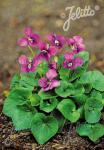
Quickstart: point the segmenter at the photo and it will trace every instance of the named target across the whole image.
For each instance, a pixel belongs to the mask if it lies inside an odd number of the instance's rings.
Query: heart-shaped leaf
[[[92,85],[90,84],[84,84],[85,93],[87,93],[87,94],[91,92],[92,88]]]
[[[69,80],[69,75],[71,71],[72,70],[64,69],[66,68],[62,68],[59,70],[60,78],[63,80]]]
[[[14,88],[18,87],[20,78],[20,75],[19,74],[15,74],[12,79],[10,86],[11,91],[13,89],[14,91]]]
[[[60,86],[55,89],[56,94],[57,94],[62,97],[66,97],[70,95],[71,95],[70,91],[72,88],[73,87],[71,83],[69,83],[66,81],[60,81]],[[71,88],[71,89],[70,90],[70,88]]]
[[[78,84],[73,84],[66,81],[61,80],[63,81],[60,82],[60,86],[55,89],[55,92],[60,96],[65,98],[71,95],[79,95],[83,93],[84,93],[84,89],[82,85]]]
[[[26,111],[26,109],[21,109],[23,108],[16,107],[14,113],[13,117],[12,115],[12,120],[15,127],[15,131],[16,130],[20,131],[18,130],[30,129],[31,127],[31,123],[34,116],[36,112],[35,108],[34,107],[34,111]]]
[[[69,80],[70,82],[73,81],[78,78],[81,77],[88,67],[89,55],[89,53],[84,51],[82,52],[81,52],[75,55],[75,57],[81,57],[83,59],[84,63],[82,66],[78,67],[74,70],[71,70],[69,76]]]
[[[32,94],[29,98],[30,101],[32,106],[38,106],[40,103],[41,99],[39,95],[37,94]]]
[[[104,135],[104,125],[103,125],[99,123],[93,125],[89,124],[85,124],[87,123],[83,124],[82,124],[78,127],[77,128],[77,133],[81,136],[88,136],[90,140],[92,140],[94,142]]]
[[[49,139],[55,135],[58,130],[58,123],[56,119],[54,117],[50,116],[45,116],[45,115],[41,113],[37,113],[34,117],[32,123],[31,130],[34,136],[39,144],[43,144],[49,140]]]
[[[102,113],[98,110],[87,110],[86,108],[85,113],[85,118],[88,123],[96,123],[100,120],[101,114]]]
[[[73,101],[69,99],[65,99],[63,100],[58,104],[57,109],[62,113],[65,118],[72,122],[76,122],[80,117],[80,114],[78,110],[76,110],[76,107]]]
[[[59,133],[61,132],[64,125],[66,121],[66,120],[60,112],[56,109],[52,112],[52,115],[57,119],[58,123]]]
[[[91,98],[87,99],[87,100],[85,104],[85,109],[93,110],[91,109],[95,110],[94,109],[101,111],[103,109],[102,102],[97,99]]]
[[[48,113],[55,109],[55,107],[56,107],[58,102],[56,98],[50,98],[52,99],[42,100],[41,101],[40,106],[40,110],[42,110]]]
[[[80,104],[85,104],[85,103],[88,98],[88,96],[84,94],[80,94],[82,95],[79,95],[75,96],[77,95],[73,96],[73,98],[75,102],[75,103]]]
[[[95,123],[99,121],[101,116],[101,111],[103,108],[102,102],[97,99],[91,98],[89,98],[86,102],[84,107],[85,109],[85,118],[88,123]]]
[[[81,77],[79,81],[81,82],[79,83],[86,84],[91,84],[93,88],[99,91],[104,91],[104,77],[102,73],[98,71],[91,71],[84,73]]]
[[[69,75],[69,81],[71,82],[82,76],[85,72],[88,66],[88,62],[85,62],[82,66],[78,67],[74,70],[71,70],[70,74]]]
[[[58,96],[54,93],[50,91],[46,92],[45,92],[41,90],[40,90],[38,94],[41,98],[41,99],[45,100],[43,99],[49,99],[57,97]]]
[[[31,91],[34,89],[36,82],[35,78],[36,74],[34,73],[21,73],[21,78],[19,83],[19,87],[21,87],[27,89]]]
[[[85,61],[83,62],[88,62],[89,60],[89,53],[87,51],[83,51],[75,55],[75,57],[80,57]]]
[[[21,89],[15,89],[17,90],[13,90],[6,99],[4,103],[3,112],[5,114],[10,117],[12,117],[14,114],[15,109],[17,105],[20,105],[26,102],[27,101],[29,96],[30,96],[31,92],[27,90]]]

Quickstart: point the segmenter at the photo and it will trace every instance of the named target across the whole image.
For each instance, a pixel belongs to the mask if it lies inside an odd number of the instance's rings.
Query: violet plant
[[[72,38],[67,38],[60,35],[52,34],[47,36],[48,43],[42,41],[39,35],[33,33],[32,29],[28,27],[24,32],[26,36],[18,40],[18,44],[22,47],[28,47],[32,55],[28,57],[24,54],[19,57],[20,73],[15,74],[11,82],[9,94],[4,103],[3,111],[5,115],[11,118],[16,131],[29,129],[31,131],[36,140],[39,144],[43,144],[53,137],[57,132],[61,132],[61,129],[69,122],[76,126],[76,132],[81,136],[86,136],[94,142],[104,135],[104,125],[102,120],[102,116],[104,104],[104,77],[102,73],[98,71],[87,71],[89,60],[89,53],[85,51],[85,47],[83,39],[79,36],[75,36]]]

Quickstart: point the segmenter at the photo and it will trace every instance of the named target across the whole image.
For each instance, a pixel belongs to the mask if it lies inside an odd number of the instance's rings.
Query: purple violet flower
[[[50,42],[52,46],[55,46],[59,48],[59,49],[63,47],[63,46],[66,42],[66,40],[64,36],[58,35],[57,35],[53,33],[54,34],[47,35],[47,38]]]
[[[19,57],[19,61],[18,59],[20,66],[21,64],[21,72],[27,73],[30,72],[34,72],[35,71],[37,66],[42,62],[38,60],[40,59],[37,58],[37,55],[36,57],[32,59],[25,56],[26,55],[22,55]]]
[[[51,57],[56,55],[57,51],[57,50],[58,49],[53,46],[48,46],[45,42],[41,41],[40,41],[38,45],[39,50],[41,50],[41,53],[39,55],[40,59],[45,59],[48,63]]]
[[[74,53],[68,53],[68,52],[64,54],[65,60],[63,63],[63,67],[68,69],[73,70],[77,68],[78,66],[82,66],[83,64],[83,59],[79,57],[74,58],[76,57],[74,57]]]
[[[57,72],[53,69],[51,69],[46,73],[46,77],[42,77],[39,81],[39,84],[43,91],[53,90],[52,89],[59,86],[60,85],[60,81],[59,81],[55,79],[53,79],[57,76]]]
[[[79,36],[75,36],[72,38],[68,39],[68,45],[73,47],[72,48],[72,49],[75,54],[79,53],[80,52],[85,50],[85,47],[83,39]]]
[[[31,28],[29,27],[27,27],[24,31],[25,37],[21,38],[18,40],[18,44],[23,47],[29,46],[36,47],[40,39],[40,36],[38,34],[34,34]]]
[[[54,61],[48,65],[49,69],[53,69],[56,70],[57,68],[57,63]]]

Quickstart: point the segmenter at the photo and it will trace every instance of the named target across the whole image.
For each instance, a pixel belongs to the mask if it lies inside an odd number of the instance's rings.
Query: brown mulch
[[[0,150],[104,150],[104,138],[102,138],[96,142],[94,143],[93,143],[87,139],[89,138],[80,137],[76,134],[75,127],[74,125],[69,125],[71,124],[66,125],[63,130],[60,134],[58,134],[54,137],[47,143],[43,145],[41,145],[37,144],[34,138],[30,132],[28,131],[20,132],[16,132],[13,127],[10,119],[3,115],[1,115],[0,120]]]
[[[32,135],[29,131],[26,131],[16,132],[12,124],[11,119],[7,117],[1,113],[0,116],[0,150],[104,150],[104,137],[101,138],[101,139],[94,143],[92,142],[87,138],[78,136],[75,130],[75,125],[67,124],[64,128],[61,133],[58,134],[54,137],[47,143],[43,145],[41,145],[37,144],[37,143]],[[0,70],[0,112],[2,112],[3,101],[5,92],[2,91],[7,90],[8,90],[10,81],[13,73],[16,72],[17,68],[17,66],[15,67],[13,67],[6,65],[6,67],[3,67],[3,70]],[[103,52],[101,56],[101,53],[98,52],[92,55],[91,56],[90,69],[92,70],[96,68],[97,69],[101,70],[104,74],[104,54]]]

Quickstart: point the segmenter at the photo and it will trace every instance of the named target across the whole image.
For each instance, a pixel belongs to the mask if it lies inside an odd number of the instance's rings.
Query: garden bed
[[[47,143],[43,145],[39,145],[35,140],[32,134],[28,131],[20,132],[16,132],[14,128],[10,119],[11,118],[9,118],[5,116],[1,113],[0,120],[0,149],[3,150],[43,150],[104,150],[104,138],[99,138],[101,139],[95,142],[96,143],[91,142],[88,138],[78,136],[78,135],[75,130],[75,125],[67,124],[63,129],[61,133],[59,133],[54,137]],[[102,57],[99,53],[95,53],[97,54],[93,54],[91,60],[91,65],[90,67],[91,69],[96,68],[102,71],[104,71],[103,69],[104,63]],[[6,74],[5,78],[5,82],[9,80],[10,80],[9,68],[8,68],[5,73],[5,70],[2,70],[1,73],[2,78],[1,79],[1,83],[3,83],[3,81],[2,80],[4,75]],[[4,96],[3,98],[3,93],[0,98],[0,113],[2,110]],[[102,123],[104,123],[104,115],[102,115]],[[7,89],[7,87],[4,88]]]

